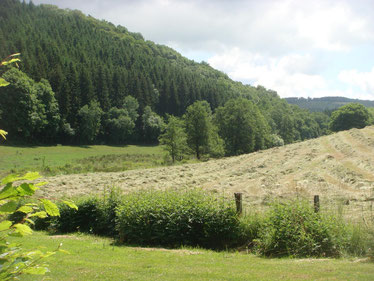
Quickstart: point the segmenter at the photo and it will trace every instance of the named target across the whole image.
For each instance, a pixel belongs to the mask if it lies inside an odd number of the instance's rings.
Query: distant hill
[[[349,103],[358,103],[363,105],[367,107],[374,107],[374,101],[368,100],[353,99],[342,97],[333,97],[311,98],[302,98],[292,97],[284,99],[290,104],[298,105],[300,108],[307,109],[313,112],[320,112],[334,110]]]

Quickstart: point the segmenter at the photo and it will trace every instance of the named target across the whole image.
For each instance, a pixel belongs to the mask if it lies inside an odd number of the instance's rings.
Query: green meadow
[[[160,146],[147,146],[137,145],[115,146],[100,145],[84,146],[66,146],[59,145],[55,146],[0,146],[0,177],[10,173],[22,173],[26,171],[37,171],[46,176],[61,174],[69,174],[91,172],[110,172],[141,168],[147,168],[159,166],[166,163],[164,157],[165,153]]]
[[[25,248],[30,249],[38,248],[41,244],[44,250],[55,250],[61,242],[62,248],[70,253],[58,253],[47,260],[51,272],[42,277],[32,276],[24,277],[23,280],[77,280],[247,280],[373,280],[374,274],[374,264],[364,259],[292,259],[288,258],[276,259],[270,259],[259,257],[245,251],[241,252],[217,252],[208,250],[189,248],[173,249],[141,248],[113,245],[111,239],[81,234],[57,236],[51,236],[41,232],[37,232],[25,239],[12,238],[12,240],[22,242]]]

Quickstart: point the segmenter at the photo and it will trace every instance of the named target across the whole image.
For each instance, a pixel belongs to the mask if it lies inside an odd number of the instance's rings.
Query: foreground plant
[[[17,62],[20,62],[20,59],[16,57],[20,56],[20,53],[16,53],[11,55],[10,55],[0,62],[0,67],[10,65],[14,63],[18,67]],[[10,83],[4,79],[5,78],[0,77],[0,87],[4,87],[9,85]],[[1,131],[0,133],[1,135]]]
[[[34,194],[44,183],[33,184],[24,181],[33,181],[39,178],[39,173],[28,173],[23,176],[9,175],[0,182],[4,186],[0,192],[0,280],[12,280],[16,279],[21,275],[29,274],[40,275],[44,275],[48,270],[47,264],[42,260],[61,250],[59,245],[55,251],[50,251],[44,252],[40,250],[25,251],[20,244],[10,243],[9,236],[18,236],[23,237],[32,234],[32,230],[29,226],[34,224],[33,218],[45,218],[49,216],[60,216],[59,210],[55,203],[43,198],[37,200],[37,203],[29,203],[21,204],[26,199],[32,197]],[[16,217],[16,213],[21,215],[20,221],[13,221],[8,218]],[[77,208],[74,203],[67,201],[62,202],[72,208]],[[17,184],[14,182],[22,182]]]

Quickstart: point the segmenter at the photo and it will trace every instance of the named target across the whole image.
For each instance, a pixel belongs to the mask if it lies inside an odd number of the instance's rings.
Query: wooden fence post
[[[242,214],[242,193],[234,193],[236,206],[236,210],[238,215]]]
[[[314,209],[315,213],[318,213],[320,209],[320,204],[319,195],[314,195]]]

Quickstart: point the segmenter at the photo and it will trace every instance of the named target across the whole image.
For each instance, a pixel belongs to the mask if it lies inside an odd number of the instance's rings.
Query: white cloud
[[[327,87],[326,81],[322,76],[315,74],[313,70],[316,66],[315,61],[311,55],[290,55],[279,58],[269,58],[265,57],[260,54],[253,54],[249,52],[244,52],[237,48],[235,48],[216,56],[207,61],[214,67],[223,70],[232,78],[236,80],[244,81],[253,85],[261,85],[274,90],[282,97],[292,96],[296,97],[307,96],[312,96],[315,91],[323,89]]]
[[[36,2],[53,2],[64,7],[78,8],[96,17],[101,18],[126,26],[129,30],[143,33],[146,38],[162,44],[174,43],[179,45],[181,50],[202,49],[206,52],[218,52],[224,49],[237,47],[244,50],[271,56],[284,55],[300,49],[304,51],[315,48],[326,50],[349,50],[351,46],[373,37],[373,30],[370,13],[366,15],[359,14],[353,7],[352,2],[329,0],[304,1],[294,0],[264,0],[260,1],[240,0],[231,1],[187,0],[129,0],[125,1],[113,0],[104,1],[92,0],[73,1],[69,0],[62,1],[54,0],[36,0]]]
[[[367,72],[360,72],[356,69],[348,70],[344,70],[340,72],[338,78],[344,83],[348,84],[351,88],[351,89],[355,87],[359,89],[364,94],[372,99],[374,99],[374,66],[371,71]]]

